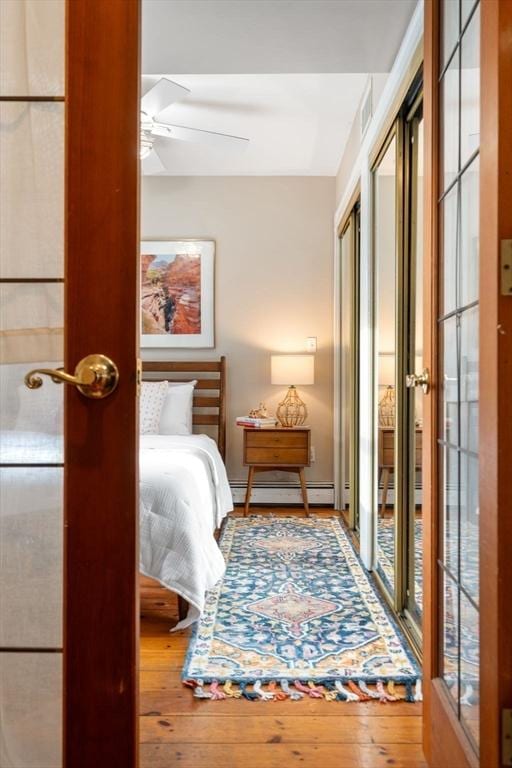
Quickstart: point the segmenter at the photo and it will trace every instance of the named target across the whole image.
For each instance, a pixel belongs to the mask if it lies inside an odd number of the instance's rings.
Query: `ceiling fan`
[[[249,139],[232,135],[167,123],[159,119],[163,111],[173,104],[181,101],[190,95],[191,91],[167,78],[162,78],[141,98],[141,132],[140,155],[144,162],[144,170],[149,173],[156,173],[167,169],[158,153],[155,143],[155,139],[175,139],[187,141],[205,143],[211,145],[247,145]]]

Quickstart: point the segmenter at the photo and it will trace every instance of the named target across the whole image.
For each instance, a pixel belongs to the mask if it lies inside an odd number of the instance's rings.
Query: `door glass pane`
[[[458,698],[458,664],[459,642],[459,620],[458,593],[456,583],[446,574],[441,569],[440,574],[440,582],[442,586],[442,608],[441,637],[442,652],[441,663],[441,673],[451,695],[456,702]]]
[[[24,384],[24,376],[30,369],[38,367],[57,367],[62,365],[63,349],[63,288],[61,284],[21,283],[0,283],[0,427],[0,460],[2,464],[37,463],[58,463],[62,461],[63,387],[55,384],[45,376],[42,387],[30,391]]]
[[[441,184],[441,192],[447,189],[455,179],[458,171],[459,147],[459,59],[457,53],[453,58],[447,70],[442,78],[440,87],[441,99],[442,126],[441,135],[441,174],[440,178]]]
[[[477,1],[478,0],[461,0],[461,29],[463,29]]]
[[[479,560],[478,556],[479,534],[478,470],[478,457],[462,453],[460,458],[461,462],[461,499],[460,522],[460,579],[461,585],[477,607],[479,603]]]
[[[395,476],[396,372],[396,163],[396,140],[394,136],[374,173],[375,207],[376,306],[376,351],[377,355],[376,374],[378,390],[378,408],[377,412],[378,430],[377,450],[378,484],[378,564],[379,572],[390,592],[394,592],[395,574]]]
[[[442,236],[440,240],[441,281],[440,290],[441,315],[448,314],[454,310],[457,304],[457,249],[458,227],[458,190],[455,186],[443,199],[440,206],[440,224],[442,231]]]
[[[459,574],[458,559],[459,531],[459,455],[456,449],[441,445],[440,454],[441,503],[442,550],[443,562],[452,575],[457,579]]]
[[[460,418],[461,424],[460,445],[464,450],[478,453],[478,421],[479,403],[478,399],[479,379],[479,348],[478,344],[479,322],[479,311],[477,306],[462,313],[460,321],[460,348],[460,356],[461,360],[460,371],[461,384],[460,391]]]
[[[441,69],[445,65],[449,57],[453,51],[459,34],[459,0],[443,0],[442,5],[442,17],[441,21],[442,33],[442,40]]]
[[[479,148],[480,138],[480,12],[477,8],[462,38],[461,53],[461,168],[465,165],[470,157]]]
[[[62,653],[18,653],[2,652],[0,656],[0,767],[5,768],[56,768],[61,765]]]
[[[460,612],[460,716],[463,723],[469,731],[475,743],[478,743],[479,735],[479,616],[478,612],[461,590]]]
[[[459,414],[458,401],[459,393],[458,370],[458,353],[459,337],[456,318],[452,317],[440,324],[439,335],[440,357],[442,361],[442,376],[440,380],[441,389],[439,406],[440,410],[440,422],[439,427],[440,439],[454,446],[458,445],[459,423]]]
[[[63,530],[62,507],[62,468],[7,468],[0,468],[0,604],[1,608],[0,647],[59,647],[62,643],[62,546]]]
[[[0,278],[54,278],[63,274],[64,228],[64,106],[60,103],[0,103]]]
[[[64,92],[64,46],[65,0],[5,0],[0,3],[0,96],[62,96]]]
[[[479,534],[478,467],[478,426],[479,404],[478,398],[479,380],[479,351],[478,342],[479,314],[478,307],[464,311],[461,317],[461,369],[460,408],[461,430],[460,434],[461,460],[460,534],[460,578],[461,584],[475,604],[479,605],[479,561],[478,556]]]
[[[460,187],[461,221],[460,244],[460,306],[464,307],[478,299],[479,283],[479,158],[477,157],[463,174]]]
[[[348,509],[350,502],[350,488],[351,474],[350,469],[351,419],[353,399],[352,394],[352,317],[353,311],[352,296],[353,272],[352,267],[353,239],[354,231],[351,218],[341,238],[341,374],[342,459],[342,478],[343,508]]]

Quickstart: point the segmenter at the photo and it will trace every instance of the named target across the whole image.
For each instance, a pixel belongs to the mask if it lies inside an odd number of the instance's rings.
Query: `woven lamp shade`
[[[384,427],[394,427],[396,418],[395,377],[395,354],[392,352],[379,353],[378,364],[379,387],[385,387],[385,390],[379,401],[378,413],[379,419],[379,426]]]
[[[275,385],[288,385],[289,389],[283,401],[279,403],[276,413],[277,418],[283,427],[291,427],[303,425],[308,415],[306,406],[299,396],[295,385],[312,385],[314,381],[314,355],[271,355],[271,383]]]

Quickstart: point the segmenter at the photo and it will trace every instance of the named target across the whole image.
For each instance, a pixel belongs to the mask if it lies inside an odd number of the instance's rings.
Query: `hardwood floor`
[[[189,629],[171,635],[168,630],[177,622],[177,601],[175,596],[151,580],[141,577],[140,728],[141,768],[170,768],[176,764],[185,768],[239,768],[243,766],[275,768],[284,764],[329,768],[426,768],[421,749],[421,704],[333,703],[310,699],[293,702],[253,702],[245,700],[203,701],[194,699],[191,692],[181,686],[181,672],[189,639]],[[278,512],[302,514],[301,510],[256,508],[250,512]],[[321,511],[322,515],[333,515],[331,510]]]

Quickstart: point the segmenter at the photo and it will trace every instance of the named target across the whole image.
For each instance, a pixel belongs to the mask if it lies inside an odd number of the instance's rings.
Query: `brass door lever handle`
[[[94,399],[102,399],[111,394],[117,386],[119,378],[119,372],[117,367],[111,359],[101,354],[93,354],[82,359],[76,366],[74,376],[66,372],[61,368],[53,369],[35,369],[27,373],[24,378],[25,385],[31,389],[41,388],[43,382],[41,375],[48,375],[54,383],[67,383],[75,386],[84,396]]]
[[[408,388],[421,387],[424,394],[428,394],[430,390],[430,372],[426,367],[420,375],[412,374],[406,375],[406,387]]]

